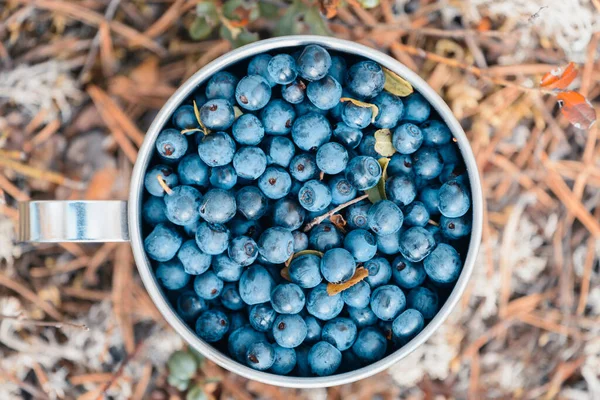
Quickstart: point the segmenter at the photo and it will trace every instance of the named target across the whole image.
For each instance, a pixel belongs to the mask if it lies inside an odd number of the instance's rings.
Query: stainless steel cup
[[[348,41],[328,37],[314,36],[289,36],[260,41],[232,51],[207,65],[186,81],[166,103],[156,117],[147,133],[134,168],[128,202],[122,201],[33,201],[20,204],[19,240],[31,242],[121,242],[130,241],[138,269],[145,286],[157,307],[168,322],[192,347],[219,365],[244,377],[269,384],[286,387],[315,388],[344,384],[368,377],[384,370],[405,357],[429,338],[448,316],[464,291],[473,269],[481,238],[483,205],[480,181],[476,163],[466,135],[446,104],[419,76],[393,58],[371,48]],[[292,48],[309,44],[318,44],[328,49],[373,60],[408,80],[431,104],[448,125],[456,139],[466,165],[471,186],[473,219],[471,237],[467,257],[461,274],[451,294],[439,312],[420,334],[400,349],[381,360],[366,367],[350,372],[327,377],[302,378],[277,375],[252,369],[233,360],[200,339],[177,315],[165,297],[155,277],[150,263],[144,251],[141,229],[141,207],[144,174],[152,155],[155,139],[176,108],[199,86],[216,73],[254,55],[279,49]]]

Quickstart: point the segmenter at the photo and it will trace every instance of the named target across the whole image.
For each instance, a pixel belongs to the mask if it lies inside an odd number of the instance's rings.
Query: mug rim
[[[158,112],[147,132],[133,169],[128,204],[128,218],[131,244],[136,264],[144,285],[154,303],[169,325],[190,345],[197,351],[220,366],[245,378],[276,386],[298,388],[319,388],[346,384],[366,378],[382,371],[403,359],[424,343],[443,323],[457,304],[467,285],[473,271],[481,240],[483,217],[483,197],[477,164],[467,137],[459,123],[448,106],[436,92],[419,76],[397,60],[371,47],[338,38],[308,35],[294,35],[267,39],[255,42],[233,50],[221,56],[200,69],[183,83]],[[177,107],[199,86],[204,83],[214,74],[252,56],[282,48],[303,46],[315,43],[327,49],[361,57],[374,61],[404,78],[423,95],[448,126],[456,139],[458,147],[466,165],[472,193],[472,230],[466,257],[461,273],[450,295],[435,316],[416,337],[400,348],[379,361],[353,371],[325,377],[304,377],[286,376],[255,370],[236,361],[199,338],[177,314],[166,298],[153,273],[151,264],[143,249],[143,239],[141,229],[141,209],[144,175],[151,158],[156,138]]]

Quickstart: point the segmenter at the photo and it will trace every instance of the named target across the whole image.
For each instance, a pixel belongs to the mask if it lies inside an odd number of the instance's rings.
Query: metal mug
[[[464,291],[473,269],[481,238],[483,205],[481,187],[476,162],[465,133],[447,105],[419,76],[393,58],[369,47],[348,41],[329,37],[313,36],[286,36],[255,42],[227,53],[199,70],[180,87],[165,104],[155,118],[147,133],[134,167],[128,201],[31,201],[20,204],[19,240],[31,242],[121,242],[130,241],[137,267],[146,288],[157,307],[167,321],[193,348],[222,367],[249,379],[283,387],[314,388],[345,384],[368,377],[384,370],[401,360],[427,340],[449,315]],[[401,76],[426,98],[447,124],[456,139],[467,168],[472,194],[472,231],[467,256],[460,276],[451,294],[437,314],[417,336],[401,348],[379,361],[357,370],[332,376],[304,378],[277,375],[252,369],[235,361],[200,339],[178,316],[164,295],[155,277],[150,263],[144,251],[141,229],[141,207],[144,174],[153,153],[155,139],[176,108],[199,86],[205,82],[215,73],[255,55],[280,49],[288,49],[309,44],[317,44],[331,50],[372,60]]]

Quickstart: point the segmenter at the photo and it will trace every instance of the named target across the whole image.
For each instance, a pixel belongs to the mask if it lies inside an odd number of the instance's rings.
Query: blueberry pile
[[[389,72],[375,62],[344,54],[334,54],[315,44],[284,53],[261,54],[214,75],[172,114],[172,118],[156,138],[154,157],[145,175],[145,194],[142,212],[145,251],[153,263],[157,279],[179,315],[202,338],[233,359],[252,368],[281,375],[324,376],[353,370],[380,360],[414,338],[437,313],[460,275],[471,230],[470,189],[465,167],[452,133],[419,92],[401,98],[388,91]],[[380,132],[388,132],[392,154],[381,155]]]

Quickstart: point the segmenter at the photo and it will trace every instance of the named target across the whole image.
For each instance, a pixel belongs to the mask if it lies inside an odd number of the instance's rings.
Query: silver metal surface
[[[466,286],[473,269],[481,238],[482,224],[482,200],[481,185],[475,160],[468,141],[460,125],[442,99],[416,74],[393,58],[371,48],[348,41],[328,37],[310,36],[289,36],[260,41],[234,50],[207,65],[186,81],[167,102],[158,114],[147,133],[134,168],[129,201],[129,223],[132,246],[137,266],[146,288],[160,311],[171,326],[194,348],[221,366],[247,378],[278,386],[305,388],[327,387],[357,381],[382,371],[404,358],[429,338],[448,316],[457,303]],[[173,112],[191,93],[195,88],[207,80],[215,73],[251,56],[281,48],[289,48],[308,44],[318,44],[328,49],[372,59],[406,79],[426,98],[442,117],[454,134],[468,170],[472,193],[472,207],[473,217],[472,232],[467,257],[461,274],[451,294],[439,312],[418,336],[397,351],[383,359],[366,367],[350,372],[328,377],[303,378],[283,376],[257,371],[234,361],[199,338],[177,315],[167,300],[157,282],[150,263],[143,249],[143,241],[141,229],[141,205],[144,173],[150,161],[155,140],[161,129]]]
[[[127,221],[127,201],[31,201],[19,203],[19,219],[18,240],[24,242],[122,242],[130,240]]]

